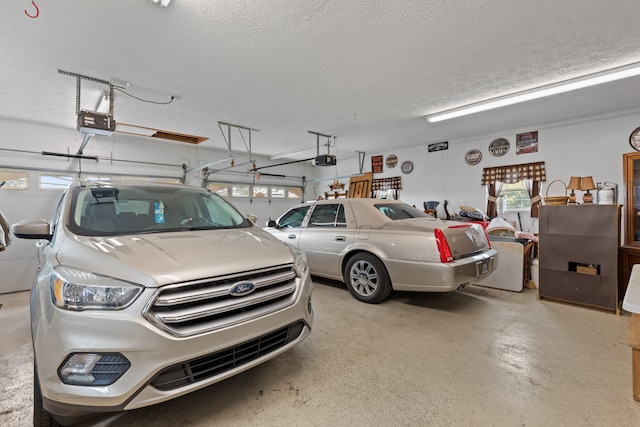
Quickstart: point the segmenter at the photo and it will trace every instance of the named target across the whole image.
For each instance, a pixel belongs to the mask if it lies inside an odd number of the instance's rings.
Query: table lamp
[[[566,189],[570,189],[571,191],[568,202],[570,204],[575,204],[576,202],[576,196],[574,190],[581,190],[581,179],[580,177],[572,176]]]
[[[588,191],[592,190],[596,190],[596,186],[591,176],[587,176],[589,177],[583,177],[581,181],[581,190],[585,191],[586,189],[586,194],[583,195],[583,203],[593,203],[593,195]]]

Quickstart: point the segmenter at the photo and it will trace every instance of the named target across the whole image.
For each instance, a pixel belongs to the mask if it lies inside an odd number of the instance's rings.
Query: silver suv
[[[222,198],[204,189],[192,186],[145,183],[93,183],[78,181],[70,185],[63,196],[52,221],[30,220],[13,224],[12,231],[16,237],[47,240],[39,243],[41,263],[32,289],[31,304],[31,323],[34,354],[34,425],[69,424],[99,413],[134,409],[169,400],[220,381],[261,363],[287,350],[309,335],[313,319],[311,301],[312,285],[304,255],[257,227]]]

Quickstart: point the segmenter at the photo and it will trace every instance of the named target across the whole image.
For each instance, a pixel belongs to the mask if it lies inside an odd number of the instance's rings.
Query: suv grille
[[[221,277],[165,286],[159,289],[149,303],[143,314],[145,318],[160,328],[175,336],[191,336],[253,319],[284,308],[294,303],[299,281],[292,265],[280,266]],[[235,292],[239,287],[245,291],[244,295],[232,294],[232,288]]]
[[[201,381],[235,368],[266,355],[282,347],[298,338],[304,329],[304,322],[297,322],[293,324],[257,338],[229,348],[195,359],[177,364],[166,368],[156,375],[150,384],[160,391],[166,391],[178,388]]]

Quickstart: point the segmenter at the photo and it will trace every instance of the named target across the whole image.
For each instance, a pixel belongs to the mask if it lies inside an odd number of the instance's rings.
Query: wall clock
[[[640,127],[638,127],[630,134],[629,138],[629,142],[632,148],[638,151],[640,151]]]
[[[411,161],[406,161],[401,164],[401,168],[402,172],[406,174],[410,174],[413,170],[414,165],[413,164]]]

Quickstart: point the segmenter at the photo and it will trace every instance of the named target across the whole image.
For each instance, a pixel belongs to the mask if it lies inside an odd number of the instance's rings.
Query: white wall
[[[395,154],[398,158],[398,166],[391,169],[384,166],[383,174],[375,174],[374,178],[401,176],[403,189],[400,193],[400,199],[421,209],[425,201],[435,200],[439,201],[448,200],[450,213],[458,212],[460,204],[474,206],[486,212],[486,187],[481,185],[482,168],[545,161],[547,178],[541,189],[541,196],[545,196],[548,184],[558,178],[568,184],[570,176],[593,176],[595,182],[613,182],[619,185],[619,203],[624,205],[624,193],[622,163],[622,154],[633,151],[628,142],[629,134],[640,125],[640,115],[627,113],[616,116],[592,118],[574,122],[510,130],[463,140],[450,140],[448,150],[429,153],[426,143],[403,149],[392,149],[382,152],[367,152],[364,171],[371,171],[371,156]],[[537,153],[515,155],[515,134],[538,130],[539,146]],[[511,145],[509,152],[501,157],[495,157],[488,153],[489,142],[498,137],[507,138]],[[476,148],[482,152],[482,162],[473,166],[467,165],[464,160],[465,152]],[[344,161],[339,159],[340,175],[358,171],[357,159],[353,158]],[[527,213],[521,216],[522,230],[537,232],[537,223],[531,220]],[[414,165],[412,174],[402,174],[399,164],[410,159]],[[549,190],[549,195],[562,195],[562,185],[555,183]],[[331,181],[316,184],[318,192],[329,191],[328,185]],[[325,177],[331,177],[334,172],[319,170]],[[577,201],[581,201],[583,192],[577,190]],[[517,220],[516,215],[504,215],[506,219]],[[348,183],[348,179],[340,181]]]

